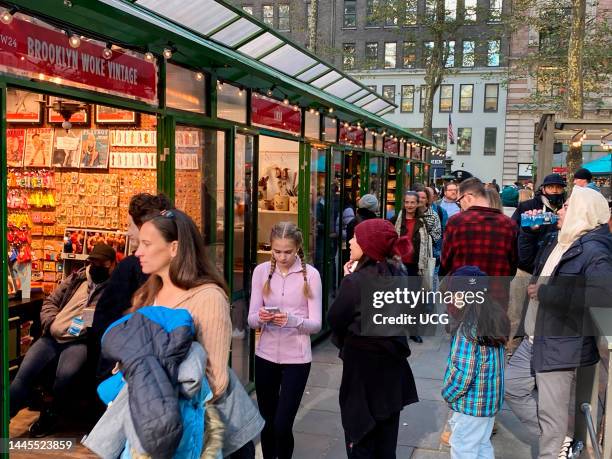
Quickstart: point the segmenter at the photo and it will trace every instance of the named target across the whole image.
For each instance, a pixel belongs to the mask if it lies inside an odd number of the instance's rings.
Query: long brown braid
[[[297,248],[297,254],[300,258],[301,262],[304,281],[304,286],[303,290],[304,294],[308,299],[311,295],[311,291],[307,279],[307,268],[303,248],[303,236],[301,231],[298,226],[291,222],[279,222],[272,227],[270,237],[270,243],[277,239],[289,239],[293,241]],[[270,269],[268,277],[263,287],[263,294],[266,296],[270,294],[271,290],[271,279],[276,268],[276,261],[273,253],[271,257]]]

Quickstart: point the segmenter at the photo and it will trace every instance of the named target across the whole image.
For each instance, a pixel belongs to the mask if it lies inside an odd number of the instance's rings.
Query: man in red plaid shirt
[[[516,223],[497,209],[489,207],[483,182],[476,178],[471,178],[459,183],[459,195],[456,202],[460,205],[462,211],[449,219],[445,230],[441,260],[440,275],[451,273],[463,266],[476,266],[489,276],[514,276],[517,265],[517,234],[518,230]]]

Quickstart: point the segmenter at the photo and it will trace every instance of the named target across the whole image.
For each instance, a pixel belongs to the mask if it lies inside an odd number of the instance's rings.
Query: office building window
[[[485,95],[484,108],[484,112],[497,112],[498,108],[499,84],[485,84]]]
[[[243,6],[242,8],[244,12],[249,13],[247,14],[253,15],[253,7],[251,6]]]
[[[366,12],[367,16],[366,21],[366,27],[380,27],[380,21],[379,17],[380,15],[379,0],[367,0],[367,7]]]
[[[502,0],[490,0],[489,19],[490,22],[499,22],[501,21],[503,2],[502,4]]]
[[[355,60],[356,52],[355,43],[343,43],[343,69],[347,70],[351,70],[355,68]]]
[[[452,112],[453,108],[453,90],[454,86],[451,84],[444,84],[440,86],[440,91],[439,110],[441,113],[446,112]]]
[[[401,90],[401,100],[400,111],[402,112],[409,113],[413,112],[414,108],[414,85],[402,85]]]
[[[279,4],[278,7],[278,20],[279,24],[278,27],[279,31],[286,31],[284,32],[290,31],[290,4]]]
[[[416,42],[403,42],[403,68],[416,68]]]
[[[488,67],[498,67],[500,64],[500,40],[490,40],[488,41],[487,62]]]
[[[420,90],[420,105],[419,110],[422,114],[423,113],[425,108],[425,103],[428,96],[428,90],[427,85],[421,85]]]
[[[484,155],[496,155],[496,140],[497,128],[493,127],[485,127],[484,151]]]
[[[392,103],[395,103],[395,85],[383,85],[382,88],[382,95],[384,99]]]
[[[393,42],[385,43],[385,57],[384,68],[396,68],[397,60],[396,58],[397,54],[397,43]]]
[[[436,0],[425,0],[425,17],[426,21],[435,21],[436,13]]]
[[[434,41],[425,41],[427,42],[423,42],[423,66],[427,66],[431,58],[434,45]]]
[[[477,17],[477,0],[465,0],[464,3],[464,20],[468,22],[471,22],[476,21]]]
[[[472,128],[458,128],[457,135],[457,155],[470,155],[471,153]]]
[[[267,25],[271,27],[275,26],[274,25],[274,6],[272,5],[263,5],[263,22]]]
[[[475,41],[463,41],[462,67],[474,67],[475,61]]]
[[[448,41],[446,45],[446,51],[447,55],[445,67],[449,68],[455,66],[455,41]]]
[[[356,13],[356,0],[344,0],[344,28],[355,28],[357,24]]]
[[[374,42],[369,42],[371,43],[366,43],[365,54],[365,65],[366,69],[376,69],[378,64],[378,43]]]
[[[418,14],[418,0],[406,0],[405,22],[403,23],[407,26],[412,26],[417,24]]]
[[[457,6],[457,0],[445,0],[445,21],[450,22],[455,20],[456,18]]]
[[[460,103],[459,112],[472,112],[473,108],[473,96],[474,84],[461,84],[460,87]]]
[[[443,151],[446,150],[448,129],[446,128],[433,128],[432,131],[432,139]]]
[[[394,4],[391,3],[393,2],[389,2],[389,5],[386,5],[385,10],[385,27],[396,27],[398,24],[398,14]]]

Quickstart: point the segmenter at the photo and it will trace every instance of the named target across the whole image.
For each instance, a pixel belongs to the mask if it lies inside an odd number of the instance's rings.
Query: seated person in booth
[[[91,320],[92,314],[87,314],[95,307],[103,291],[107,287],[109,278],[116,265],[116,251],[106,244],[98,244],[91,251],[87,260],[87,266],[65,279],[43,303],[40,315],[42,335],[27,352],[14,380],[10,386],[10,414],[11,418],[27,405],[33,389],[43,372],[52,364],[55,368],[55,377],[52,390],[53,401],[41,411],[39,419],[30,426],[30,434],[35,437],[44,436],[52,432],[57,425],[58,417],[73,400],[73,395],[70,390],[75,377],[87,362],[87,351],[86,336]]]

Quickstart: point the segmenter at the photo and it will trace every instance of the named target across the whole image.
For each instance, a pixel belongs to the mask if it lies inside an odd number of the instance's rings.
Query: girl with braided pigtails
[[[261,434],[261,442],[264,459],[283,459],[292,457],[294,446],[292,427],[308,378],[312,359],[310,336],[321,329],[322,313],[322,290],[319,272],[312,266],[305,262],[303,250],[303,237],[299,228],[291,222],[282,222],[273,226],[270,238],[272,253],[271,260],[257,266],[253,274],[248,323],[251,328],[261,329],[261,335],[255,353],[255,385],[260,412],[265,420],[265,426]]]

